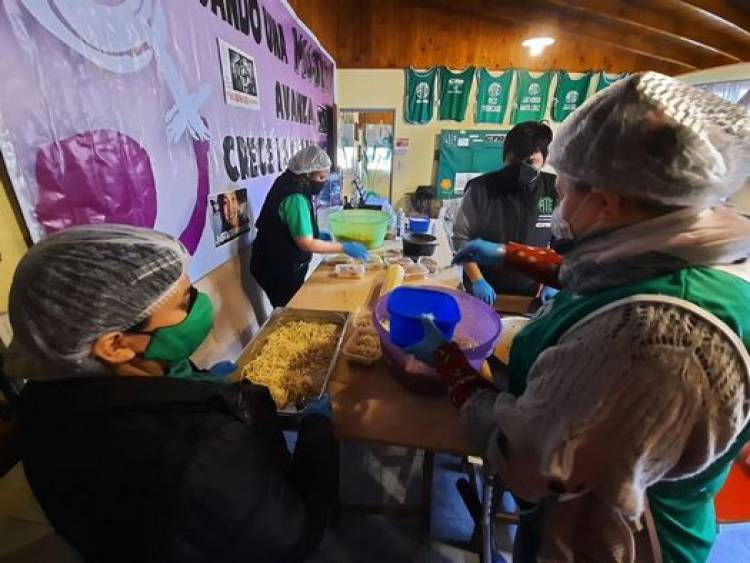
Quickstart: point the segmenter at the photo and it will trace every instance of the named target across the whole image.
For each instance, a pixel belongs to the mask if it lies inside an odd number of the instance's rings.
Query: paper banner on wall
[[[539,121],[545,118],[550,86],[553,72],[535,73],[538,76],[532,76],[532,73],[524,70],[516,71],[517,79],[515,106],[513,121],[515,124],[527,121]]]
[[[558,72],[558,79],[553,102],[552,116],[555,121],[561,122],[583,104],[588,93],[591,79],[591,73],[584,73],[580,78],[572,78],[569,72],[564,71]]]
[[[598,76],[598,80],[596,88],[596,92],[602,91],[609,86],[627,77],[629,73],[625,72],[618,74],[608,74],[603,71],[601,71]]]
[[[475,123],[490,123],[499,124],[503,123],[507,109],[513,74],[513,70],[507,70],[494,77],[486,68],[478,68],[477,73],[477,87],[475,113]]]
[[[440,67],[438,75],[439,89],[439,120],[445,120],[464,121],[474,74],[474,67],[469,67],[463,71],[457,72],[453,72],[445,67]]]
[[[418,124],[424,124],[428,123],[432,120],[434,108],[434,100],[437,69],[433,68],[426,71],[418,71],[411,68],[406,68],[404,118],[407,123]]]
[[[469,180],[478,175],[497,170],[502,167],[503,155],[503,145],[507,130],[443,130],[440,135],[439,142],[439,159],[436,180],[436,193],[440,199],[449,199],[460,196]]]
[[[395,138],[394,154],[397,156],[404,156],[408,154],[410,145],[410,138]]]
[[[0,98],[0,145],[27,227],[34,241],[72,225],[112,222],[155,228],[179,237],[193,256],[190,273],[195,279],[214,269],[250,240],[251,229],[239,228],[224,237],[233,241],[216,247],[214,203],[218,214],[218,194],[230,190],[247,210],[247,225],[257,216],[271,184],[295,150],[307,144],[326,145],[328,122],[320,119],[334,103],[334,62],[283,0],[243,3],[247,10],[236,10],[238,4],[173,0],[124,1],[78,0],[4,0],[0,9],[0,74],[3,78],[3,94]]]

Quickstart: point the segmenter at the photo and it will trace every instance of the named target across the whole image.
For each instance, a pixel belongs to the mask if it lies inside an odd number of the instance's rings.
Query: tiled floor
[[[406,562],[461,562],[472,563],[480,561],[477,554],[467,550],[474,524],[455,487],[455,480],[461,477],[458,457],[446,455],[436,455],[432,507],[431,532],[428,538],[422,531],[419,516],[390,515],[386,516],[360,514],[343,511],[339,528],[328,534],[319,553],[313,560],[317,563],[334,563],[355,561],[359,563]],[[420,502],[421,488],[422,453],[403,448],[344,443],[341,452],[342,466],[341,496],[343,504],[401,504],[416,505]]]
[[[415,516],[371,515],[343,512],[339,528],[329,532],[317,556],[312,560],[316,563],[454,563],[479,563],[477,554],[467,549],[474,523],[455,487],[455,481],[460,477],[458,457],[437,454],[435,461],[431,530],[429,538],[422,532],[419,518]],[[341,495],[343,503],[358,504],[417,504],[420,500],[422,454],[403,448],[344,443],[341,452]],[[735,525],[723,527],[709,563],[733,563],[750,562],[750,525]],[[500,549],[496,562],[511,562],[512,530],[496,529],[496,540]]]

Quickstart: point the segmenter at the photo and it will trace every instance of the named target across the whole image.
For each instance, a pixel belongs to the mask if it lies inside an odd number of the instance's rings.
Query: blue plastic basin
[[[399,347],[407,347],[420,341],[424,336],[424,331],[421,321],[422,315],[429,314],[433,316],[435,324],[447,339],[451,339],[456,326],[461,319],[461,313],[456,299],[449,294],[436,289],[413,287],[399,287],[392,292],[388,301],[387,307],[390,318],[390,340]]]
[[[409,230],[414,233],[422,234],[424,233],[428,233],[430,229],[430,218],[425,218],[420,217],[416,218],[409,218]]]

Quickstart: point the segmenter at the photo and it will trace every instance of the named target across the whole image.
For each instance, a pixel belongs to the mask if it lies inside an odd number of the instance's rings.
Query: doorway
[[[353,109],[339,109],[338,126],[337,163],[342,175],[342,194],[350,200],[357,195],[355,183],[359,182],[362,189],[370,198],[374,197],[392,202],[393,185],[393,162],[395,109]]]

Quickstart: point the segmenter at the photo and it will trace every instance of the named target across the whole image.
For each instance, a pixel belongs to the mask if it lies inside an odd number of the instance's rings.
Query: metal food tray
[[[258,355],[267,341],[269,335],[281,324],[298,320],[338,324],[340,329],[332,357],[324,377],[318,397],[322,396],[325,392],[339,356],[350,318],[350,312],[298,309],[282,307],[275,309],[260,329],[256,336],[250,341],[240,355],[236,363],[239,367],[235,375],[236,380],[242,379],[242,372],[246,364]],[[292,405],[278,411],[279,414],[292,416],[299,414],[300,410],[296,406]]]

